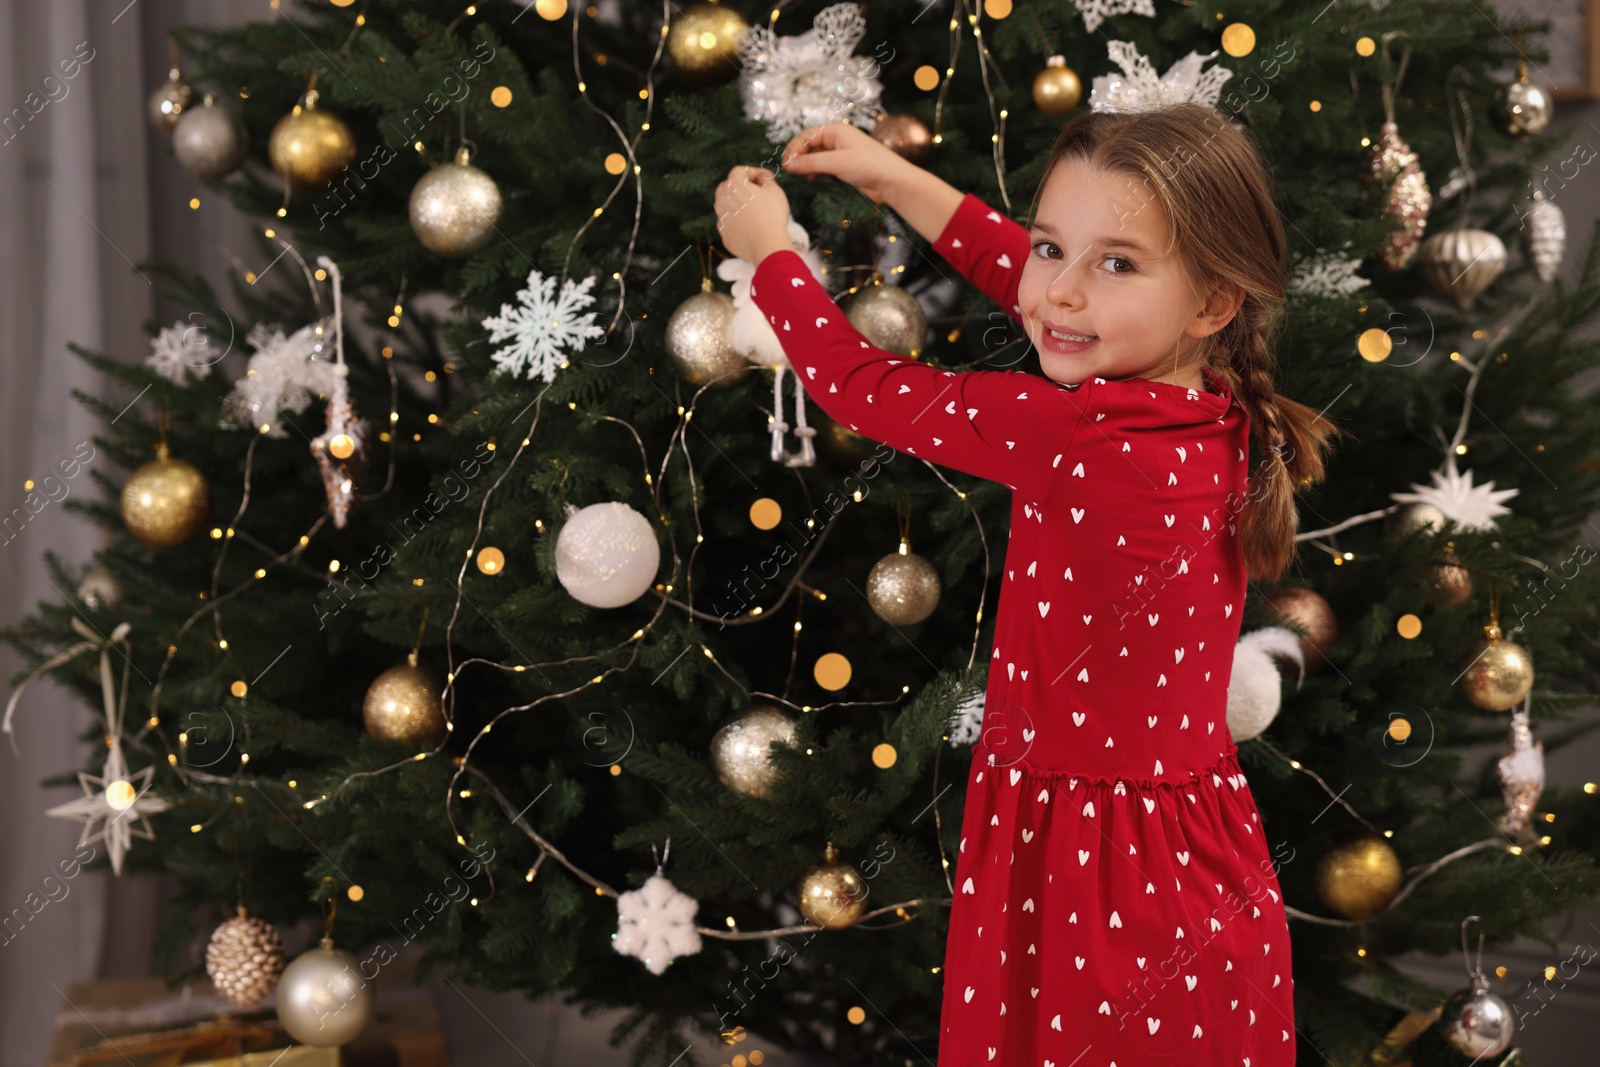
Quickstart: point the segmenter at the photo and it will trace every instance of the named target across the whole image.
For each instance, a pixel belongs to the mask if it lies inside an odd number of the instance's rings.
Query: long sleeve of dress
[[[1067,387],[1038,375],[1014,370],[945,371],[873,346],[855,328],[795,252],[785,250],[764,256],[752,280],[749,297],[765,314],[808,394],[830,417],[860,433],[918,458],[1004,484],[1037,500],[1045,497],[1093,403],[1093,386]],[[1009,244],[990,268],[978,263],[1004,228],[994,232],[981,201],[969,196],[939,239],[956,258],[952,262],[988,292],[1006,294],[1014,305],[1021,262]]]
[[[1021,322],[1018,289],[1023,265],[1030,250],[1027,230],[971,193],[965,195],[949,222],[931,247],[1017,322]]]

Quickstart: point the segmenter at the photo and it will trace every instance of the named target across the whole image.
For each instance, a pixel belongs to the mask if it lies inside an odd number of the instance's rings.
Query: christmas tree
[[[641,1064],[678,1062],[685,1035],[748,1032],[844,1063],[907,1063],[934,1055],[965,768],[978,733],[1011,498],[1005,488],[895,452],[826,419],[782,372],[751,367],[735,342],[711,192],[736,162],[776,167],[781,144],[805,125],[844,120],[1022,221],[1054,133],[1102,92],[1208,99],[1269,156],[1291,251],[1277,386],[1348,430],[1323,483],[1303,488],[1299,563],[1278,582],[1251,581],[1228,715],[1291,913],[1298,1049],[1307,1062],[1505,1062],[1505,1043],[1469,1030],[1457,1001],[1393,965],[1406,952],[1456,952],[1469,914],[1493,946],[1600,894],[1596,799],[1543,785],[1543,755],[1593,727],[1596,581],[1581,529],[1600,498],[1600,418],[1572,386],[1598,354],[1580,335],[1600,307],[1594,234],[1574,286],[1556,278],[1566,242],[1548,166],[1565,142],[1536,79],[1507,83],[1519,30],[1482,3],[1182,4],[988,0],[931,8],[920,0],[771,10],[763,4],[300,3],[242,27],[175,29],[182,71],[154,100],[180,162],[260,223],[259,272],[234,276],[229,299],[177,263],[145,263],[189,319],[151,326],[152,358],[141,367],[74,350],[141,399],[129,408],[80,397],[108,420],[97,446],[130,472],[126,488],[94,469],[102,500],[66,503],[112,535],[87,574],[51,554],[45,562],[70,602],[44,604],[6,639],[107,717],[84,761],[84,798],[59,811],[104,838],[115,866],[171,871],[181,883],[159,966],[194,975],[194,947],[241,905],[257,923],[226,927],[222,942],[247,945],[312,916],[371,974],[411,942],[454,981],[629,1009],[615,1036]],[[1040,370],[1026,339],[975,289],[952,282],[903,221],[842,183],[783,179],[798,222],[860,327],[942,368]],[[235,982],[220,948],[217,983],[252,1004],[272,983]],[[1504,760],[1467,758],[1474,746],[1505,743]],[[1543,24],[1520,38],[1536,64]]]

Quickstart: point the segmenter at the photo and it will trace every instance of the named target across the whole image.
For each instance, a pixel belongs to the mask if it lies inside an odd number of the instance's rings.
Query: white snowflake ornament
[[[1462,529],[1487,532],[1499,528],[1494,518],[1511,512],[1499,502],[1519,494],[1519,488],[1493,491],[1494,481],[1479,485],[1473,485],[1472,471],[1457,473],[1454,455],[1449,454],[1444,469],[1431,472],[1433,485],[1427,486],[1412,483],[1413,493],[1392,493],[1390,498],[1398,502],[1420,502],[1433,505]]]
[[[144,362],[155,372],[175,384],[183,385],[187,373],[201,379],[210,375],[212,367],[224,353],[216,351],[203,327],[180,321],[162,329],[157,337],[151,340],[151,352]]]
[[[677,956],[694,954],[700,951],[701,939],[694,922],[699,902],[675,888],[667,878],[659,872],[652,876],[638,889],[623,893],[618,898],[619,928],[612,945],[618,953],[639,957],[651,972],[659,976]]]
[[[535,269],[529,272],[526,286],[518,292],[519,307],[503,304],[499,315],[482,319],[482,325],[490,330],[489,341],[495,343],[509,340],[513,343],[495,351],[491,357],[501,372],[552,382],[557,371],[567,363],[564,349],[580,347],[589,340],[603,336],[605,331],[595,323],[595,312],[577,314],[594,302],[589,292],[595,280],[592,275],[576,283],[569,278],[563,283],[559,296],[555,296],[556,281]]]
[[[79,771],[79,777],[84,796],[48,809],[46,814],[53,817],[83,820],[84,824],[78,847],[102,840],[107,846],[114,874],[121,876],[124,858],[134,837],[152,841],[154,834],[146,816],[168,810],[169,802],[149,792],[154,768],[148,765],[135,774],[130,774],[118,740],[114,740],[108,752],[102,775],[98,777]]]
[[[953,716],[950,724],[949,743],[952,747],[973,745],[980,738],[986,705],[986,691],[980,690],[973,698],[959,706]]]
[[[1223,85],[1234,73],[1222,66],[1201,70],[1203,63],[1216,57],[1219,52],[1213,51],[1203,56],[1193,51],[1174,63],[1163,76],[1157,77],[1149,60],[1140,53],[1131,41],[1111,41],[1108,45],[1108,56],[1124,71],[1123,75],[1101,75],[1094,79],[1091,95],[1091,111],[1134,112],[1147,111],[1182,102],[1196,102],[1215,108]]]
[[[1152,0],[1074,0],[1082,16],[1087,32],[1093,33],[1105,19],[1122,14],[1134,14],[1153,18],[1156,14]]]
[[[746,117],[768,123],[768,139],[775,144],[785,143],[804,128],[845,120],[870,131],[876,123],[881,86],[876,75],[878,64],[872,57],[852,55],[867,26],[857,3],[838,3],[822,10],[816,17],[812,29],[793,37],[780,37],[766,26],[752,26],[740,39],[736,50],[741,63],[740,87]]]
[[[1343,253],[1307,256],[1297,263],[1287,287],[1289,291],[1298,294],[1326,297],[1350,296],[1371,284],[1358,272],[1362,261]]]

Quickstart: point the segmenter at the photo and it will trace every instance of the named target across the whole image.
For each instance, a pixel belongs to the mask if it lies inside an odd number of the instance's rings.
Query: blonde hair
[[[1276,393],[1274,345],[1284,306],[1286,241],[1268,170],[1250,135],[1215,109],[1196,103],[1181,103],[1143,112],[1085,111],[1061,129],[1041,175],[1029,213],[1031,223],[1047,179],[1059,162],[1071,159],[1099,172],[1127,174],[1143,183],[1163,209],[1173,233],[1173,245],[1191,281],[1204,294],[1218,284],[1236,286],[1245,296],[1232,321],[1207,339],[1202,361],[1224,380],[1246,412],[1265,454],[1263,477],[1252,478],[1239,520],[1241,548],[1249,577],[1276,581],[1298,559],[1296,492],[1323,480],[1325,457],[1334,437],[1348,434],[1309,407]]]

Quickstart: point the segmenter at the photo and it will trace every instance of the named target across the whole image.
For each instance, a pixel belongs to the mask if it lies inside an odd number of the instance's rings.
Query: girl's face
[[[1193,292],[1177,253],[1166,253],[1171,234],[1160,202],[1133,176],[1092,171],[1075,158],[1058,162],[1041,194],[1017,297],[1023,321],[1047,377],[1064,384],[1077,384],[1095,376],[1111,379],[1141,378],[1204,389],[1197,352],[1198,340],[1224,327],[1237,309],[1238,301],[1210,310]],[[1088,344],[1055,338],[1052,331],[1096,339]]]

